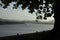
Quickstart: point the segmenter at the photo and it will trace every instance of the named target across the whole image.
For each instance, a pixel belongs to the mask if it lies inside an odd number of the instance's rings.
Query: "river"
[[[36,24],[29,23],[25,24],[14,24],[4,25],[0,25],[0,37],[13,35],[16,35],[17,33],[20,34],[33,33],[37,31],[39,32],[42,31],[52,30],[54,26],[55,25],[49,24],[51,25],[47,24]]]

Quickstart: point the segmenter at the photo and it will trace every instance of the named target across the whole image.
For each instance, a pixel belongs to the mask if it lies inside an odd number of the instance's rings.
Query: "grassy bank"
[[[50,31],[42,31],[44,32],[39,32],[27,34],[19,35],[20,34],[10,36],[2,37],[0,37],[0,40],[44,40],[50,33]]]

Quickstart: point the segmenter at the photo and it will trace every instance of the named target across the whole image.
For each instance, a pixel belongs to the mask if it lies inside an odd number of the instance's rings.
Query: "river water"
[[[20,34],[33,33],[37,31],[39,32],[42,31],[52,30],[54,26],[55,25],[49,24],[36,24],[29,23],[25,24],[16,24],[4,25],[0,25],[0,37],[13,35],[16,35],[17,33]]]

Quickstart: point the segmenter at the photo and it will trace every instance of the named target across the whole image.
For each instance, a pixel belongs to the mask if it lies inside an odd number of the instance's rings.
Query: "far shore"
[[[11,24],[47,24],[51,25],[49,24],[54,25],[54,23],[51,23],[45,22],[46,23],[42,22],[0,22],[0,25],[4,25]]]

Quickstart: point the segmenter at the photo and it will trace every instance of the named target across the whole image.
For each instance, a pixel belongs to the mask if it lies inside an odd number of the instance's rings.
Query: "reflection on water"
[[[5,25],[0,25],[0,37],[3,36],[16,35],[18,32],[20,34],[31,33],[38,31],[38,32],[42,31],[51,30],[53,27],[53,25],[49,24],[51,25],[47,24],[33,24],[29,23],[31,24],[17,24]]]

